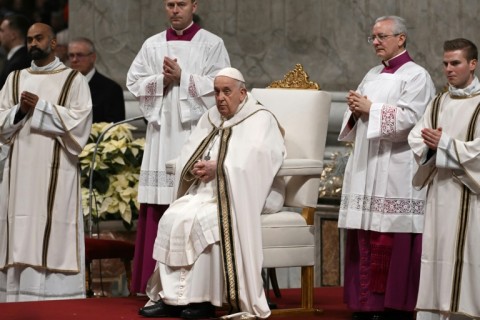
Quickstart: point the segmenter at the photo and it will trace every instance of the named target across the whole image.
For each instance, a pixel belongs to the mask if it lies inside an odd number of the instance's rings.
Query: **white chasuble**
[[[233,308],[263,318],[269,317],[270,313],[264,294],[261,273],[263,259],[260,224],[260,216],[275,176],[283,162],[285,152],[283,138],[276,120],[272,114],[257,104],[251,95],[246,103],[234,117],[224,122],[216,108],[212,108],[202,117],[181,153],[176,166],[177,170],[176,177],[179,181],[178,198],[165,213],[160,222],[154,249],[154,257],[159,263],[171,267],[191,268],[205,254],[207,250],[215,250],[215,244],[220,244],[222,259],[215,262],[223,268],[223,273],[215,273],[216,281],[225,289],[224,298]],[[215,179],[208,183],[193,184],[189,172],[193,163],[208,154],[212,145],[210,156],[217,160],[218,167]],[[187,286],[201,285],[192,281]],[[198,287],[189,291],[199,291]]]
[[[165,31],[146,40],[129,69],[127,76],[127,87],[140,101],[140,108],[147,122],[146,144],[142,162],[138,194],[139,202],[154,204],[169,204],[172,200],[174,177],[166,172],[165,163],[177,157],[183,145],[202,114],[215,104],[213,86],[213,80],[218,71],[230,65],[228,54],[221,39],[217,36],[201,28],[195,35],[191,41],[167,41]],[[180,84],[166,87],[164,83],[163,64],[164,57],[175,59],[182,70]]]
[[[433,83],[427,71],[413,62],[407,62],[393,74],[381,73],[383,64],[370,70],[360,84],[357,90],[362,96],[366,96],[372,103],[369,115],[363,115],[352,125],[350,120],[352,113],[347,108],[339,137],[339,141],[354,142],[354,147],[348,161],[344,178],[339,216],[339,227],[344,228],[370,230],[380,232],[400,232],[421,233],[423,229],[423,218],[426,192],[414,190],[412,186],[412,178],[417,168],[407,141],[409,132],[420,118],[435,91]]]
[[[410,133],[409,142],[420,166],[417,173],[415,183],[418,188],[428,188],[428,192],[422,250],[420,283],[419,294],[416,308],[420,311],[428,311],[423,313],[421,319],[465,319],[462,315],[477,319],[480,315],[480,256],[478,252],[480,237],[480,122],[478,115],[480,111],[480,85],[474,97],[455,97],[445,93],[439,100],[438,108],[433,108],[433,102],[428,108],[424,116]],[[421,136],[422,128],[442,128],[442,134],[436,153],[429,152]],[[438,311],[436,317],[427,318],[432,311]],[[432,120],[437,124],[432,126]]]

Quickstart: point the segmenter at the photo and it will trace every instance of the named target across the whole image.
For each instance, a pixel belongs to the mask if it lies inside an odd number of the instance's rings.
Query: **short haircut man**
[[[147,278],[154,270],[155,262],[152,258],[153,242],[157,230],[156,226],[160,217],[172,200],[174,176],[166,172],[166,162],[177,157],[181,148],[203,113],[214,105],[213,79],[219,70],[230,65],[230,60],[222,39],[204,29],[192,20],[200,2],[193,0],[164,0],[166,14],[171,26],[166,30],[150,37],[144,43],[132,63],[127,75],[127,89],[140,100],[140,108],[147,122],[146,145],[142,162],[138,192],[138,198],[140,205],[136,246],[133,271],[131,292],[145,292]]]
[[[90,39],[83,37],[79,37],[70,41],[68,45],[68,57],[71,68],[80,71],[87,79],[90,88],[93,106],[93,122],[117,122],[125,120],[125,104],[122,87],[116,82],[99,72],[95,67],[97,56],[94,43]]]
[[[10,73],[15,70],[21,70],[30,66],[31,60],[28,55],[25,42],[27,31],[30,25],[30,23],[27,18],[22,15],[12,14],[4,18],[0,25],[0,43],[6,52],[7,54],[7,59],[0,74],[0,88],[2,87]]]
[[[480,319],[480,310],[476,297],[480,297],[480,262],[476,250],[480,228],[478,221],[480,213],[480,158],[477,151],[480,147],[480,83],[474,72],[477,65],[477,46],[468,39],[458,38],[444,42],[443,68],[448,84],[448,91],[440,94],[430,103],[423,117],[409,134],[409,142],[419,166],[413,183],[416,188],[428,188],[419,291],[416,308],[418,320],[429,319]]]
[[[404,19],[396,16],[386,16],[377,19],[367,40],[372,46],[382,63],[370,69],[357,89],[349,91],[347,99],[348,109],[345,113],[339,140],[353,143],[354,147],[345,171],[339,215],[339,227],[347,229],[347,244],[345,254],[345,299],[348,306],[354,313],[354,319],[413,319],[418,285],[418,279],[425,199],[425,192],[412,189],[411,180],[415,169],[413,155],[408,149],[407,134],[420,118],[435,92],[435,88],[428,72],[413,61],[406,49],[407,33]],[[403,287],[396,286],[397,281],[404,283]]]

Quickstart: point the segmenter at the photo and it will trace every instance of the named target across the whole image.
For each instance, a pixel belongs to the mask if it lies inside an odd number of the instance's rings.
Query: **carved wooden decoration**
[[[302,89],[311,89],[320,90],[320,87],[318,83],[309,80],[309,76],[304,70],[303,66],[300,64],[296,64],[294,70],[290,71],[285,75],[283,80],[273,81],[267,88],[281,88]]]

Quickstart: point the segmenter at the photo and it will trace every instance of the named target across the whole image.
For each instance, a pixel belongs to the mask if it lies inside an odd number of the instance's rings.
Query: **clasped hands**
[[[423,128],[421,131],[421,135],[423,139],[425,144],[432,150],[437,150],[438,146],[442,133],[442,128],[435,129],[429,128]]]
[[[358,118],[363,114],[367,114],[368,116],[372,103],[372,102],[365,96],[360,95],[357,91],[350,90],[347,96],[347,103],[349,107],[349,109],[356,118]]]
[[[205,183],[207,183],[211,181],[215,178],[216,174],[217,162],[214,160],[198,160],[194,165],[192,170],[191,171],[192,174],[201,181]]]
[[[181,73],[181,69],[178,63],[177,64],[177,59],[172,59],[168,57],[165,57],[163,63],[164,88],[165,87],[167,87],[172,84],[176,84],[180,83]]]
[[[20,99],[20,110],[23,114],[27,114],[30,110],[33,110],[36,106],[39,99],[40,98],[36,95],[32,93],[27,91],[23,91],[21,94]]]

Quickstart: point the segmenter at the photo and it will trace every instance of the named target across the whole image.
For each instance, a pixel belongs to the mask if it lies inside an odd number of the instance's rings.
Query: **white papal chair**
[[[296,65],[295,69],[287,74],[283,80],[272,83],[269,88],[252,89],[251,93],[260,103],[273,112],[285,131],[285,141],[287,152],[287,157],[278,174],[285,177],[286,184],[285,207],[281,212],[262,215],[262,228],[264,263],[264,268],[301,267],[301,307],[293,309],[281,309],[273,310],[273,314],[279,314],[305,312],[317,312],[313,305],[314,267],[315,258],[314,215],[317,205],[320,182],[320,176],[323,169],[323,160],[331,102],[331,97],[329,93],[319,90],[318,84],[309,81],[308,76],[301,65]]]

